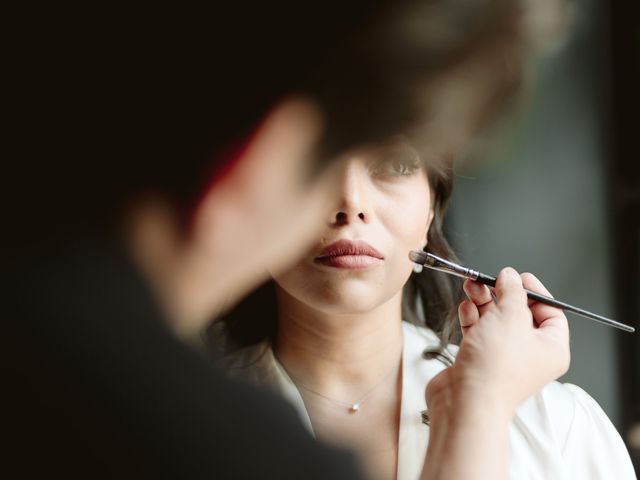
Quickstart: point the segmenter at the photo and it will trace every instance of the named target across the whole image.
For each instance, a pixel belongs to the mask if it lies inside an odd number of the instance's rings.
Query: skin
[[[432,217],[429,185],[424,171],[411,163],[416,153],[397,145],[385,148],[356,152],[350,156],[342,178],[338,205],[331,215],[318,221],[325,229],[318,242],[296,266],[284,274],[275,277],[278,287],[279,323],[275,354],[296,382],[333,399],[354,402],[370,391],[357,414],[350,413],[347,407],[331,401],[304,388],[299,388],[310,416],[316,436],[355,449],[372,478],[396,478],[401,383],[402,332],[401,327],[401,290],[411,273],[412,265],[406,256],[409,250],[423,246]],[[384,260],[368,268],[360,269],[337,268],[320,264],[314,260],[325,246],[344,238],[352,240],[364,240],[383,254]],[[394,158],[408,159],[406,165],[379,167],[376,163],[378,159]]]

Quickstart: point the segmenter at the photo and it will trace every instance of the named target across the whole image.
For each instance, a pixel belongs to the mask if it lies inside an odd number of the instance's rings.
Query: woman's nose
[[[349,224],[354,222],[369,223],[371,217],[370,200],[370,195],[368,191],[367,183],[368,177],[363,165],[353,164],[346,169],[343,177],[338,206],[335,210],[331,219],[331,223],[339,226]]]

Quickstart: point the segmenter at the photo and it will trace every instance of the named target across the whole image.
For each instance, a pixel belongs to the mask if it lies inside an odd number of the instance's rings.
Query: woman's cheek
[[[413,209],[405,210],[403,214],[396,215],[393,221],[393,228],[396,238],[405,248],[412,249],[422,247],[426,240],[426,233],[428,229],[429,214],[428,209],[419,209]]]
[[[426,201],[423,208],[417,209],[413,209],[412,214],[412,219],[408,221],[408,228],[411,232],[407,234],[409,238],[416,239],[413,241],[417,242],[416,246],[423,246],[426,241],[426,236],[429,226],[429,222],[431,218],[431,210],[430,202]]]

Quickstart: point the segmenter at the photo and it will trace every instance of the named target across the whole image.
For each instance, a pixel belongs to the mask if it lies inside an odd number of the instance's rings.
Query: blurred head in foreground
[[[323,2],[321,6],[292,8],[272,2],[254,7],[218,6],[213,14],[197,18],[193,11],[184,17],[170,10],[101,12],[78,25],[38,25],[36,21],[19,81],[22,94],[14,123],[23,127],[25,147],[10,168],[12,247],[31,248],[81,235],[123,238],[173,323],[185,334],[197,330],[216,313],[226,308],[265,278],[267,262],[275,272],[290,266],[319,234],[317,218],[332,209],[337,180],[351,151],[384,143],[401,134],[426,157],[446,170],[446,159],[464,152],[468,140],[503,108],[518,89],[531,44],[530,31],[525,21],[528,2],[511,0]]]

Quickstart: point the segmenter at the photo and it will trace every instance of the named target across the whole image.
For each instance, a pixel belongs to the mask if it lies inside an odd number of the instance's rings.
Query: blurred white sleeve
[[[610,479],[623,480],[636,478],[629,454],[621,437],[598,403],[580,387],[570,384],[562,385],[570,391],[573,397],[575,410],[567,434],[562,453],[566,468],[571,478],[580,479]]]

